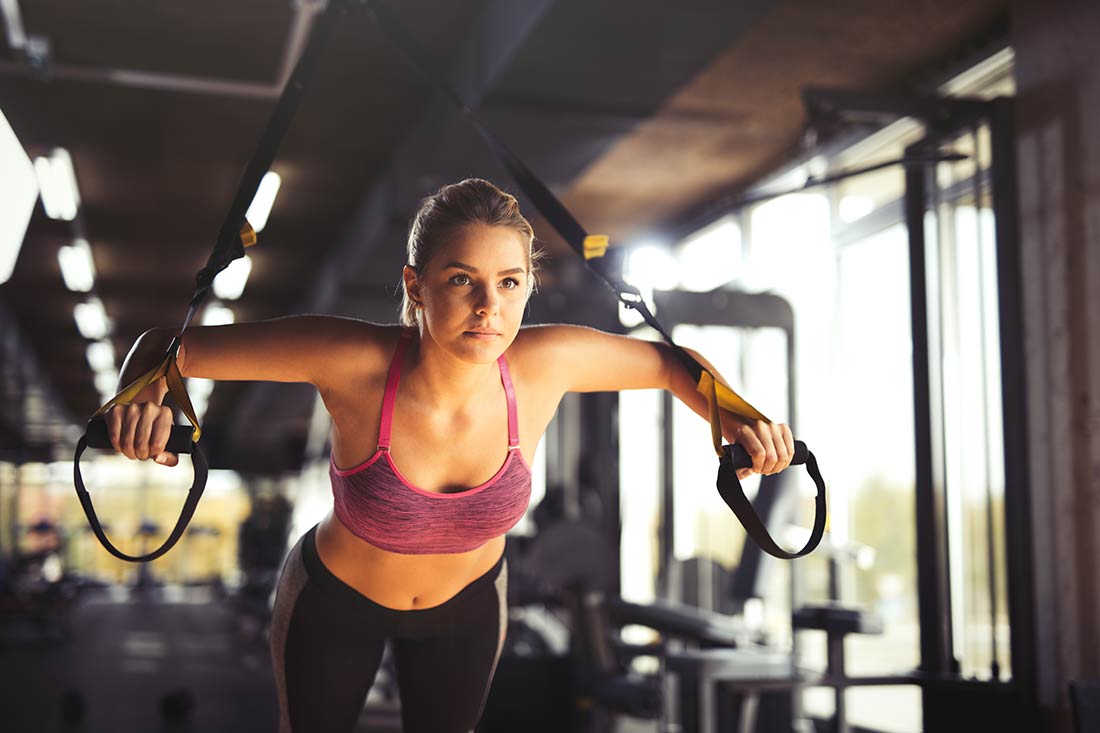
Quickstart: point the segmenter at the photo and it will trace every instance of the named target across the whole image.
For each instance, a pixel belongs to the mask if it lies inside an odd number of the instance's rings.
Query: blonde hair
[[[407,262],[419,275],[449,235],[462,228],[474,224],[508,227],[516,231],[528,245],[527,260],[528,272],[532,291],[534,286],[534,272],[542,252],[533,251],[534,232],[529,222],[520,212],[517,199],[485,179],[472,178],[447,185],[421,201],[419,208],[410,225],[407,243]],[[419,321],[417,306],[408,295],[403,278],[401,283],[402,301],[400,308],[400,322],[406,326],[416,325]]]

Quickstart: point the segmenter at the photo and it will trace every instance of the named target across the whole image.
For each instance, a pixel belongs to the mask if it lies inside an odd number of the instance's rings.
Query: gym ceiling
[[[1007,0],[775,0],[399,0],[387,0],[486,124],[553,188],[585,227],[619,241],[683,221],[720,196],[738,193],[801,153],[807,125],[800,94],[808,86],[905,93],[927,91],[929,81],[1007,38]],[[26,51],[0,46],[0,107],[31,159],[63,146],[72,156],[82,202],[81,221],[94,255],[97,294],[114,324],[112,339],[118,364],[144,329],[179,324],[242,172],[257,142],[316,1],[23,0],[19,4],[25,32],[49,44],[33,64]],[[444,183],[477,174],[518,190],[469,126],[414,72],[365,13],[346,16],[331,38],[274,164],[283,181],[270,219],[251,255],[254,267],[243,295],[231,304],[238,322],[314,311],[392,322],[407,222],[419,199]],[[0,286],[0,460],[59,460],[68,456],[84,422],[101,404],[72,311],[87,295],[65,289],[56,253],[74,237],[72,223],[49,219],[37,205],[11,280]],[[223,382],[214,389],[205,421],[213,464],[260,474],[299,467],[313,408],[310,387]],[[540,297],[577,288],[574,257],[528,205],[539,238],[550,253]]]

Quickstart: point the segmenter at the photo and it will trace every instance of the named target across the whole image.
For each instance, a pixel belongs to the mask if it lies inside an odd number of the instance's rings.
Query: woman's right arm
[[[383,347],[385,327],[352,319],[327,316],[292,316],[276,319],[219,326],[193,327],[186,331],[176,360],[182,376],[222,380],[246,380],[311,383],[325,394],[365,369],[385,368],[387,356]],[[106,413],[108,432],[115,450],[132,459],[156,458],[158,462],[175,466],[177,457],[164,451],[173,421],[172,410],[162,404],[167,391],[165,380],[158,379],[139,393],[130,405],[114,407]],[[120,389],[156,366],[163,357],[175,333],[175,329],[157,328],[144,333],[135,343],[123,364],[119,381]]]

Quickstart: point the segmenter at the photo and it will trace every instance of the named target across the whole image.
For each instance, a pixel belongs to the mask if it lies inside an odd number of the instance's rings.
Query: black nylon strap
[[[206,458],[197,443],[192,446],[191,452],[194,469],[194,481],[179,517],[170,535],[156,550],[144,555],[129,555],[117,549],[107,537],[95,511],[92,500],[85,487],[80,470],[79,460],[87,445],[87,437],[82,437],[78,443],[74,460],[74,481],[78,498],[94,534],[105,549],[116,558],[131,562],[147,562],[157,559],[169,551],[180,539],[193,516],[206,485],[208,470]]]
[[[196,277],[197,287],[191,301],[192,308],[202,301],[210,290],[214,277],[232,262],[244,254],[240,233],[247,210],[255,196],[263,177],[269,170],[282,140],[288,130],[321,51],[333,27],[336,15],[344,10],[345,2],[331,0],[325,10],[315,18],[304,50],[286,83],[278,101],[240,180],[237,192],[221,228],[213,251],[206,264]]]
[[[790,552],[783,549],[775,542],[744,492],[736,473],[737,469],[752,466],[752,460],[741,445],[725,445],[723,455],[720,460],[717,488],[723,499],[738,518],[751,538],[766,552],[781,559],[793,559],[807,555],[817,547],[823,535],[827,516],[826,489],[815,457],[801,441],[795,441],[795,458],[791,465],[805,464],[807,471],[815,483],[817,490],[815,501],[815,522],[805,546],[797,552]]]
[[[247,210],[255,196],[263,177],[270,168],[279,146],[289,127],[321,51],[331,31],[337,14],[346,10],[346,0],[332,0],[313,23],[307,44],[284,88],[253,154],[242,175],[233,201],[217,237],[214,248],[206,264],[196,276],[196,289],[181,327],[169,348],[169,353],[176,349],[196,313],[211,289],[214,278],[232,262],[245,254],[241,234]],[[99,428],[90,428],[78,443],[74,458],[74,484],[78,498],[95,536],[108,552],[119,559],[132,562],[147,562],[162,556],[174,546],[186,529],[204,491],[208,473],[206,458],[196,442],[190,448],[195,470],[194,482],[172,533],[158,549],[145,555],[135,556],[121,552],[107,538],[82,479],[80,468],[80,457],[88,445],[90,434]]]

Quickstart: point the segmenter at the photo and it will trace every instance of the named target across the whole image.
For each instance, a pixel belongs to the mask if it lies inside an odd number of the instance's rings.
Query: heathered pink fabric
[[[399,341],[389,371],[383,402],[378,449],[372,457],[353,469],[341,470],[330,459],[330,471],[336,517],[355,535],[381,549],[402,554],[437,554],[469,552],[511,529],[524,515],[531,497],[531,470],[521,454],[514,391],[504,355],[497,360],[508,403],[509,450],[502,466],[490,480],[479,486],[455,493],[428,492],[415,486],[404,478],[391,458],[389,451],[394,402],[404,354],[411,334],[407,331]]]

